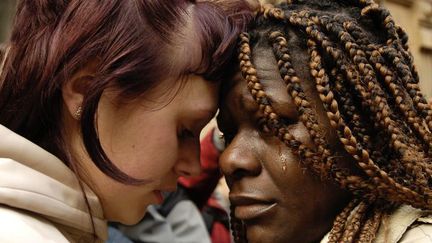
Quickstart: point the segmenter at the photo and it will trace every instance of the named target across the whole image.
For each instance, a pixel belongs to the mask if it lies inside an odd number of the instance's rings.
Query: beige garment
[[[405,205],[399,208],[392,214],[386,218],[384,218],[377,233],[377,237],[372,243],[432,243],[432,215],[424,211]],[[328,233],[321,241],[321,243],[328,243]]]
[[[92,213],[95,230],[94,231],[87,205],[75,174],[56,157],[31,142],[0,125],[0,242],[6,242],[10,243],[21,242],[93,242],[93,231],[96,236],[96,242],[104,242],[107,237],[107,223],[104,219],[102,208],[97,197],[88,187],[84,185]]]

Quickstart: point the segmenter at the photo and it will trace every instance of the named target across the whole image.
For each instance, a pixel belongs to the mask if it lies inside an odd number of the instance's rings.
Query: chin
[[[323,236],[317,238],[314,234],[310,234],[303,232],[294,231],[290,229],[285,228],[285,229],[278,228],[274,228],[262,225],[255,225],[251,226],[247,226],[247,239],[248,243],[313,243],[320,242]]]
[[[136,224],[139,223],[144,216],[143,214],[141,217],[130,217],[117,221],[120,223],[124,225],[126,225],[131,226]]]
[[[109,221],[111,221],[118,222],[124,225],[130,225],[128,226],[134,225],[140,222],[145,215],[147,210],[140,210],[134,211],[132,212],[129,208],[130,211],[126,212],[128,213],[124,213],[119,215],[114,219]]]
[[[267,242],[276,243],[284,243],[297,242],[295,241],[291,241],[289,235],[288,237],[289,232],[285,232],[278,229],[274,229],[274,228],[262,225],[250,225],[252,226],[247,226],[247,237],[248,243],[269,243]]]
[[[272,238],[277,234],[274,230],[273,234],[269,234],[270,229],[263,227],[260,225],[254,225],[252,226],[248,226],[247,229],[247,237],[248,243],[262,243],[267,242],[276,243],[280,243]]]

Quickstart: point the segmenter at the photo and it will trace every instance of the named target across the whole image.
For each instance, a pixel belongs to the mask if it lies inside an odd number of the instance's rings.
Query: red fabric
[[[212,243],[229,243],[231,242],[231,238],[230,231],[222,224],[216,221],[213,226],[213,231],[212,229],[211,237]]]
[[[229,230],[225,225],[218,221],[214,221],[213,228],[212,227],[211,237],[212,243],[231,243],[231,234]],[[207,202],[207,206],[218,210],[213,210],[219,215],[227,216],[227,212],[225,211],[214,197],[210,197],[208,201]]]

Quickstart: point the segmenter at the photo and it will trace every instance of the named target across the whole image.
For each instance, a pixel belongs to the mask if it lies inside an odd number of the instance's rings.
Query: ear
[[[63,101],[65,105],[70,116],[79,121],[79,116],[77,116],[77,111],[81,108],[84,98],[84,96],[87,91],[89,84],[94,80],[96,69],[96,64],[94,63],[87,64],[72,75],[69,80],[66,81],[62,88],[62,95]]]

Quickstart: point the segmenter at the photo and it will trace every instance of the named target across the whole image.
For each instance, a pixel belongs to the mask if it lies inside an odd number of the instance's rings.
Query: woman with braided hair
[[[0,242],[104,242],[107,237],[107,221],[134,224],[143,217],[149,204],[161,204],[163,192],[175,190],[179,176],[192,176],[200,173],[199,154],[199,133],[216,111],[219,86],[232,65],[237,38],[252,16],[251,5],[245,0],[57,0],[19,0],[11,38],[8,43],[5,61],[1,60],[0,87]]]
[[[240,72],[230,82],[223,85],[221,106],[218,123],[228,145],[220,158],[220,165],[230,188],[230,199],[232,206],[232,228],[236,242],[270,242],[274,243],[305,242],[432,242],[432,115],[432,111],[419,89],[419,80],[407,42],[407,35],[395,22],[387,10],[380,7],[371,0],[293,0],[276,6],[264,5],[248,33],[240,34],[239,50]]]

